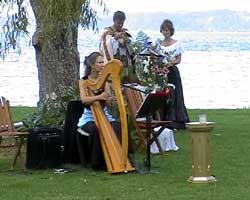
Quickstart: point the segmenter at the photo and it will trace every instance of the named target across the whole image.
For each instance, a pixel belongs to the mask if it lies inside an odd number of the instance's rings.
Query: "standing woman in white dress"
[[[171,115],[165,116],[164,115],[165,119],[172,120],[174,121],[174,128],[177,129],[184,129],[185,127],[185,123],[189,121],[189,117],[185,106],[183,92],[182,83],[179,71],[177,67],[178,63],[179,65],[181,61],[181,56],[183,52],[183,49],[180,43],[176,40],[171,37],[174,35],[174,28],[173,23],[169,19],[165,19],[161,24],[160,28],[160,32],[163,34],[164,38],[163,40],[159,40],[156,42],[158,50],[159,50],[164,57],[163,62],[169,67],[168,82],[169,83],[173,84],[175,87],[175,93],[173,109],[172,110]]]

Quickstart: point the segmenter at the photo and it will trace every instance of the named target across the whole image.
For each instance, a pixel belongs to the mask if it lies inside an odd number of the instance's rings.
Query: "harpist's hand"
[[[105,92],[102,92],[99,96],[99,100],[106,100],[104,101],[108,100],[109,96],[110,98],[110,94],[108,94],[108,93],[104,91]]]

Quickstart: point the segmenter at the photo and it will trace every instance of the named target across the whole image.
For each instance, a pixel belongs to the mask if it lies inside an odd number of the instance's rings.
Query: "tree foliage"
[[[87,28],[87,30],[91,26],[93,30],[95,30],[97,26],[96,14],[97,14],[95,10],[90,7],[90,1],[88,0],[82,1],[84,0],[76,0],[72,1],[64,0],[56,1],[58,0],[44,0],[44,2],[41,6],[38,15],[43,15],[37,17],[43,20],[39,22],[39,23],[42,29],[46,31],[47,34],[51,33],[54,34],[55,32],[55,27],[59,27],[65,31],[66,33],[70,32],[72,28],[76,27],[80,24],[83,28]]]
[[[65,33],[70,32],[69,28],[73,27],[77,28],[80,24],[82,28],[87,29],[97,30],[97,13],[90,5],[91,0],[40,0],[42,1],[41,5],[35,14],[40,16],[41,21],[36,21],[36,25],[41,27],[45,32],[45,34],[55,34],[55,27],[60,26],[65,28]],[[4,58],[8,53],[10,49],[20,52],[20,49],[18,41],[20,37],[28,34],[27,28],[29,24],[29,16],[27,10],[29,4],[24,0],[0,0],[0,25],[2,29],[0,32],[0,57]],[[102,0],[97,0],[98,4],[103,7],[103,12],[107,12],[106,6]],[[7,18],[4,17],[6,14]]]
[[[27,28],[28,24],[28,15],[26,5],[25,5],[23,0],[0,0],[0,25],[2,25],[2,30],[0,33],[0,57],[5,57],[11,48],[18,51],[20,50],[18,42],[17,42],[20,37],[20,36],[28,34]],[[4,19],[4,15],[8,17]],[[5,21],[2,21],[2,17]]]

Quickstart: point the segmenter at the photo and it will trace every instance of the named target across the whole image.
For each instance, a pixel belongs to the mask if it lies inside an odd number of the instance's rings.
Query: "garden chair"
[[[6,98],[0,96],[0,148],[8,149],[9,148],[15,149],[14,153],[14,157],[11,165],[11,169],[12,169],[16,166],[15,165],[18,158],[23,166],[24,170],[25,168],[25,162],[22,157],[21,153],[21,149],[24,143],[24,139],[28,136],[28,132],[18,132],[16,131],[13,123],[12,120],[10,109],[9,101],[5,99]],[[13,141],[12,139],[14,139],[14,143]]]
[[[135,89],[134,89],[127,87],[124,89],[124,93],[126,97],[128,109],[128,111],[132,120],[134,127],[135,127],[138,138],[137,148],[139,148],[141,145],[145,150],[147,146],[146,141],[146,134],[147,126],[146,119],[141,118],[137,118],[136,115],[140,107],[143,102],[143,98],[141,92]],[[149,145],[151,145],[155,141],[160,153],[164,152],[159,142],[158,137],[162,131],[166,128],[172,128],[172,122],[170,121],[166,121],[160,120],[160,116],[158,112],[156,112],[156,117],[151,122],[151,128],[150,128],[152,131],[151,135],[152,135]],[[159,127],[160,125],[161,127],[158,131],[154,131],[154,128]]]

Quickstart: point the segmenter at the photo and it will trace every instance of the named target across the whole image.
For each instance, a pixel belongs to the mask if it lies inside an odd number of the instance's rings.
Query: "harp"
[[[97,81],[89,80],[80,80],[79,82],[80,92],[85,92],[85,94],[89,96],[93,96],[95,91],[97,91],[105,87],[105,84],[108,78],[111,78],[113,87],[117,102],[119,112],[119,116],[121,125],[121,142],[119,141],[113,128],[103,112],[103,108],[100,102],[96,101],[90,105],[92,111],[96,126],[98,127],[100,136],[101,144],[108,172],[109,173],[119,173],[131,171],[135,170],[132,166],[128,158],[128,132],[126,111],[123,96],[121,90],[121,84],[120,77],[122,69],[122,64],[118,59],[113,59],[104,66],[102,73]]]

